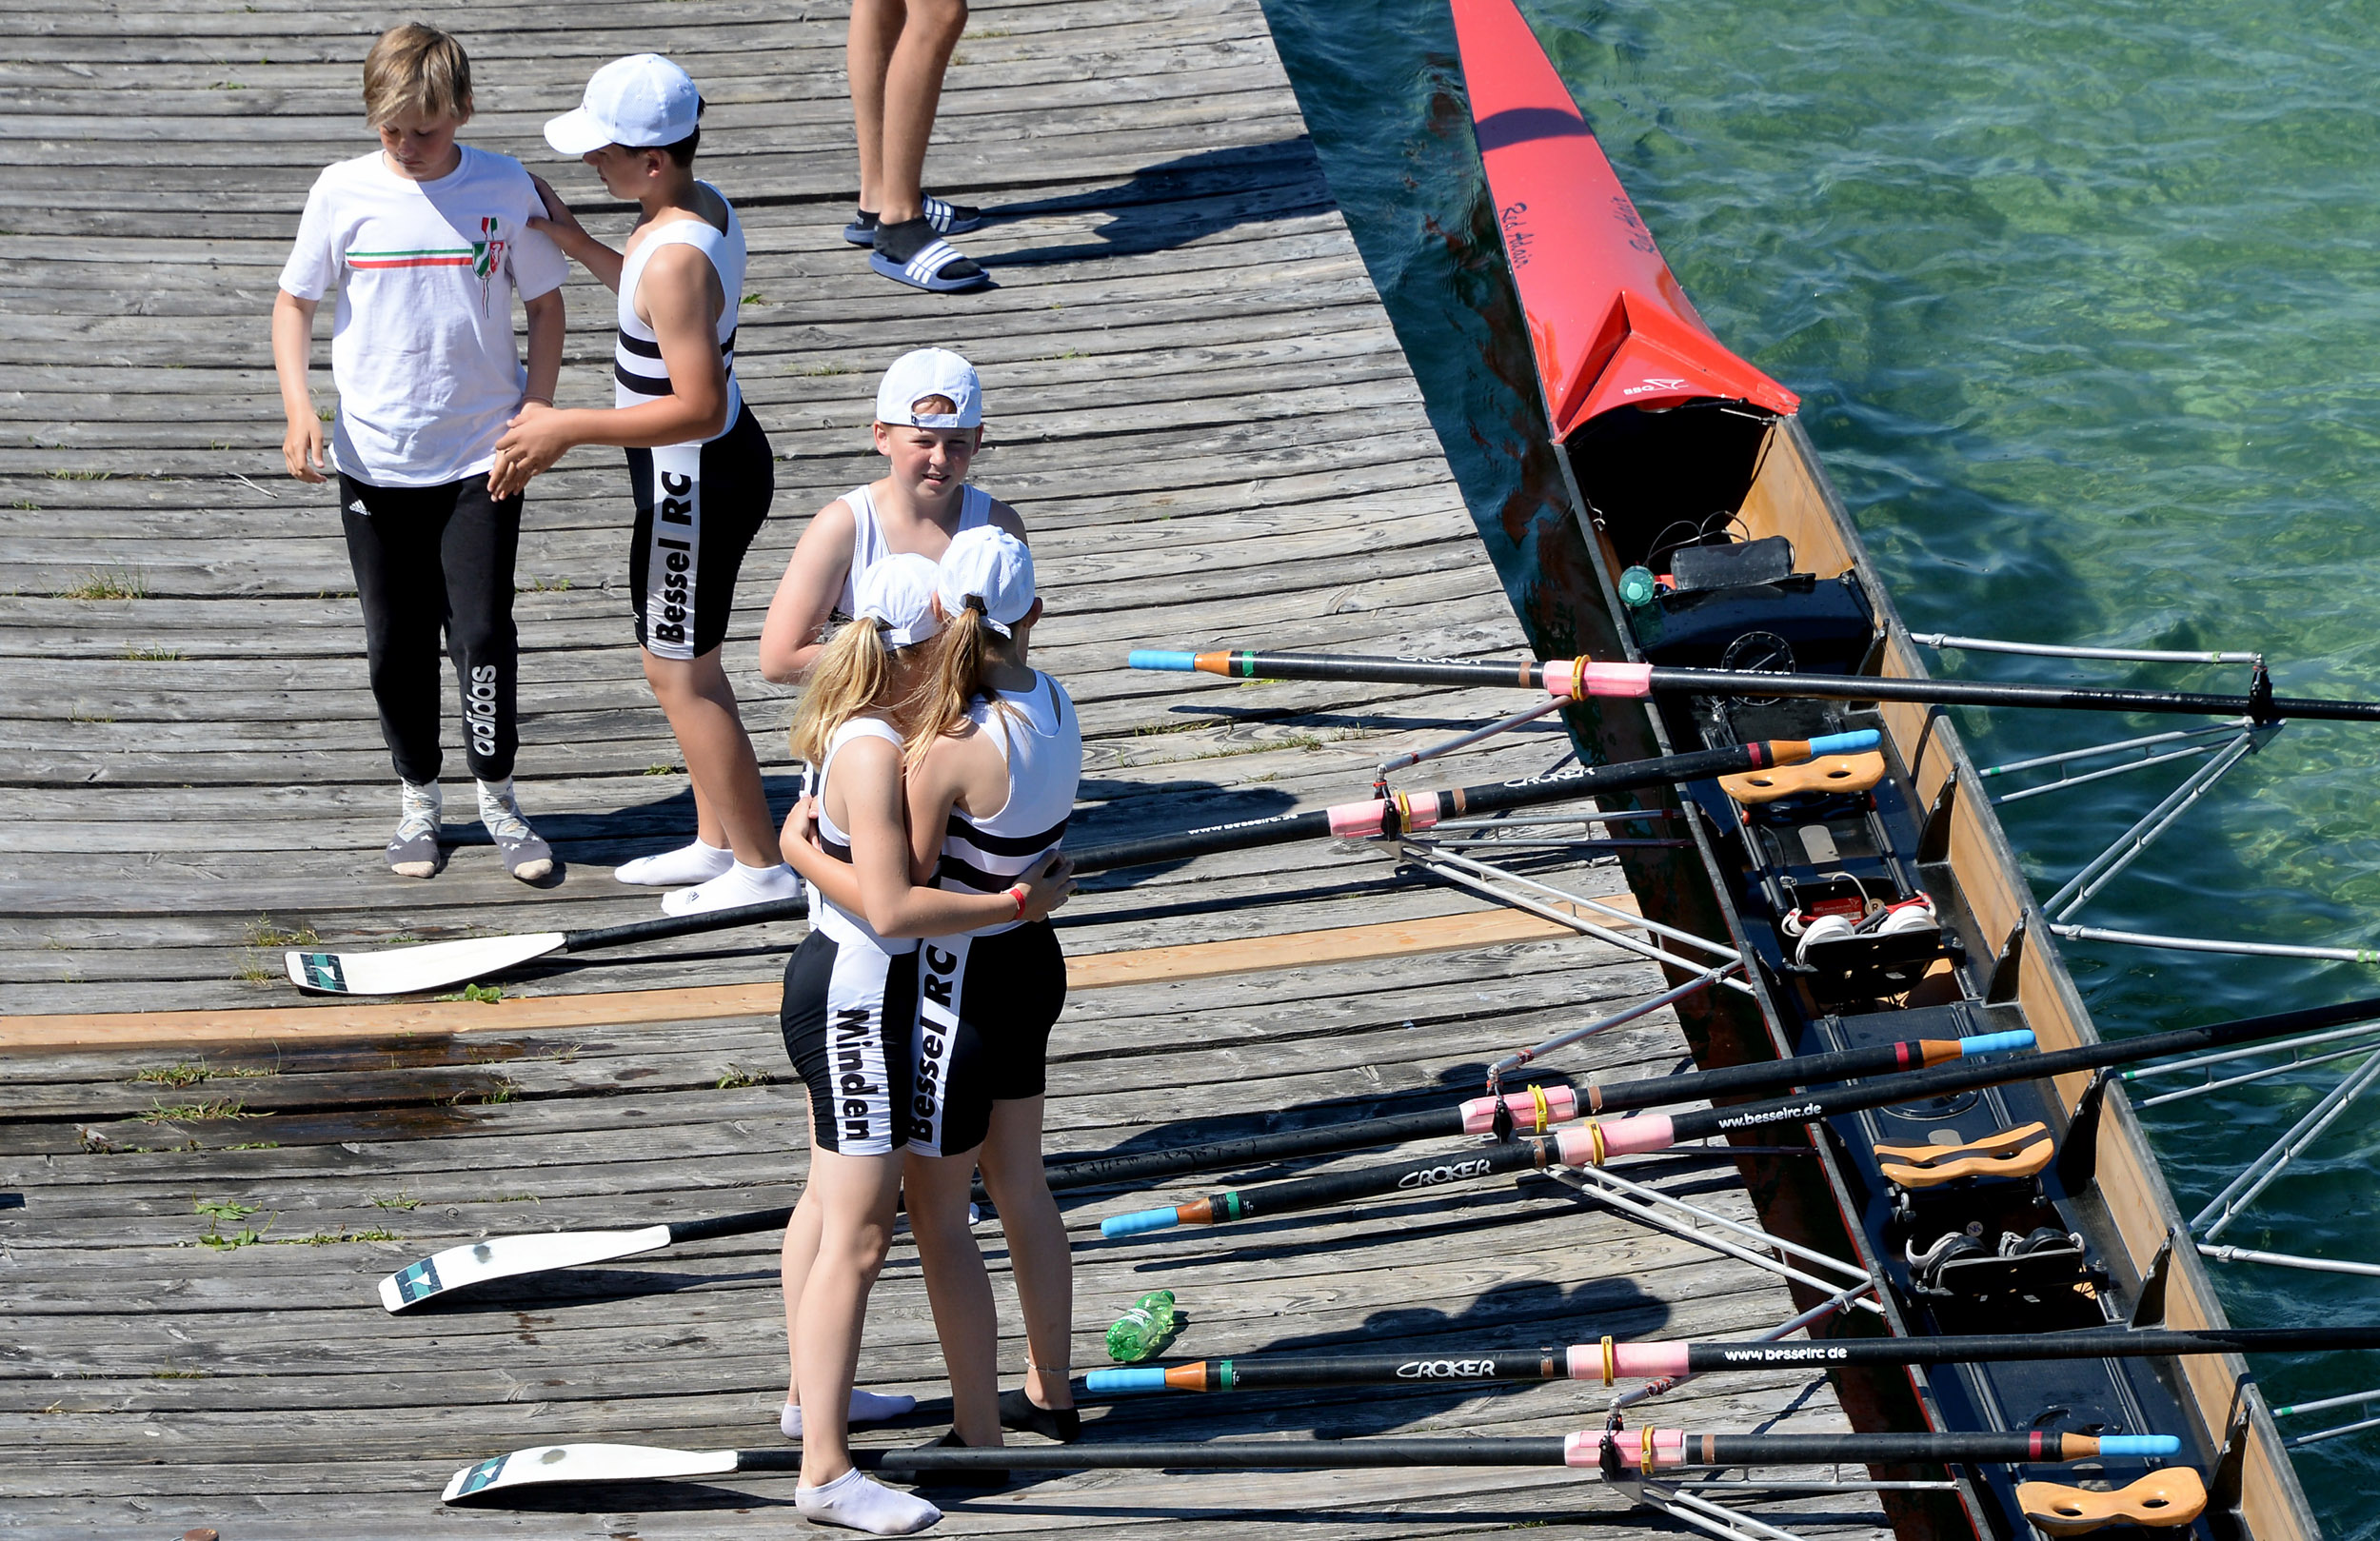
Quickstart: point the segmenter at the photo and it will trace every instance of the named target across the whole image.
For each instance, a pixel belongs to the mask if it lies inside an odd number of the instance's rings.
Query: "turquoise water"
[[[2277,7],[2231,1],[1811,5],[1530,0],[1524,6],[1678,275],[1719,337],[1804,396],[1803,418],[1912,628],[2040,641],[2266,650],[2282,694],[2380,697],[2380,3]],[[1478,176],[1449,18],[1438,1],[1269,0],[1271,17],[1330,178],[1417,369],[1468,499],[1517,602],[1543,629],[1575,561]],[[2380,725],[2295,724],[2215,788],[2168,839],[2074,917],[2109,928],[2326,945],[2380,942]],[[2110,1036],[2380,993],[2380,968],[2068,945],[2070,964]],[[2380,1262],[2373,1188],[2378,1120],[2359,1106],[2224,1237],[2249,1247]],[[2335,1081],[2336,1064],[2145,1115],[2185,1215]],[[2042,898],[2152,805],[2188,767],[2175,765],[2010,806],[2003,816]],[[2210,1263],[2239,1324],[2380,1318],[2380,1281]],[[2380,1430],[2304,1449],[2298,1468],[2331,1535],[2380,1538]],[[1961,719],[1984,764],[2178,724],[2006,711]],[[1941,673],[2242,689],[2244,669],[2107,667],[1948,654]],[[2275,1404],[2380,1388],[2380,1355],[2256,1365]],[[2346,1410],[2284,1422],[2298,1433],[2360,1415]]]

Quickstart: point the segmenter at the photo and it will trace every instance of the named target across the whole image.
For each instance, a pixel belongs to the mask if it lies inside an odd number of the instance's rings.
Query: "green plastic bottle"
[[[1167,1289],[1145,1294],[1106,1331],[1106,1346],[1111,1359],[1119,1363],[1134,1363],[1152,1357],[1175,1328],[1175,1294]]]

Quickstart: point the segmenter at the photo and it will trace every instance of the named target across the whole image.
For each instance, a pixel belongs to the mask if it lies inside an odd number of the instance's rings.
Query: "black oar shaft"
[[[1544,1168],[1557,1158],[1554,1142],[1543,1139],[1522,1139],[1444,1155],[1216,1194],[1170,1211],[1172,1223],[1219,1224],[1317,1208],[1354,1199],[1401,1192],[1418,1192],[1498,1174]],[[1109,1231],[1105,1222],[1103,1235],[1129,1235],[1133,1230],[1121,1226]]]
[[[1436,660],[1233,651],[1200,654],[1135,652],[1134,667],[1198,670],[1232,678],[1332,681],[1445,686],[1498,685],[1547,690],[1558,696],[1636,698],[1663,693],[2015,706],[2212,716],[2250,716],[2262,722],[2282,720],[2380,721],[2380,702],[2271,697],[2260,673],[2257,692],[2240,695],[1947,680],[1803,674],[1595,663],[1584,661]]]
[[[669,1223],[671,1244],[741,1235],[783,1229],[789,1223],[793,1211],[790,1206],[766,1210],[711,1216]]]
[[[1197,1173],[1319,1154],[1329,1154],[1416,1139],[1451,1137],[1464,1133],[1465,1117],[1460,1108],[1444,1108],[1119,1156],[1081,1158],[1045,1167],[1047,1185],[1057,1191]]]
[[[2334,701],[2104,687],[2074,687],[1953,680],[1786,674],[1660,667],[1651,669],[1649,684],[1656,694],[1773,696],[1849,701],[1880,701],[1948,705],[1995,705],[2227,717],[2251,716],[2261,721],[2282,720],[2380,721],[2380,702]]]
[[[2327,1328],[2085,1331],[2072,1333],[1952,1335],[1895,1338],[1850,1338],[1806,1342],[1693,1343],[1685,1345],[1686,1368],[1694,1373],[1837,1365],[1909,1365],[2114,1357],[2154,1357],[2233,1353],[2330,1352],[2380,1349],[2380,1327],[2330,1327]]]
[[[1220,1224],[1394,1193],[1419,1190],[1551,1164],[1599,1165],[1607,1155],[1643,1154],[1738,1130],[1797,1124],[1854,1112],[2027,1079],[2043,1078],[2131,1061],[2308,1032],[2380,1017],[2380,999],[2367,999],[2028,1056],[2005,1061],[1947,1065],[1730,1107],[1611,1121],[1594,1120],[1547,1139],[1520,1140],[1455,1154],[1216,1194],[1188,1204],[1113,1216],[1101,1222],[1102,1235],[1115,1238],[1187,1224]]]
[[[852,1450],[852,1463],[863,1471],[1166,1469],[1201,1470],[1350,1469],[1418,1466],[1450,1467],[1558,1467],[1567,1464],[1568,1440],[1553,1438],[1373,1438],[1339,1440],[1262,1440],[1127,1444],[1079,1443],[1060,1446],[944,1447],[901,1450]]]
[[[783,919],[797,919],[806,916],[806,898],[795,898],[683,917],[670,917],[565,933],[561,950],[573,952],[668,938]]]
[[[1735,1130],[1804,1122],[1904,1102],[1942,1096],[2022,1079],[2044,1078],[2139,1060],[2313,1031],[2380,1017],[2380,999],[2369,999],[2045,1052],[2012,1061],[1951,1065],[1762,1102],[1696,1111],[1656,1120],[1669,1125],[1671,1143],[1689,1141]],[[1615,1137],[1614,1150],[1636,1148]]]
[[[1573,766],[1545,776],[1456,789],[1402,794],[1399,798],[1270,816],[1092,847],[1070,853],[1078,872],[1089,873],[1188,859],[1204,855],[1327,837],[1353,839],[1389,837],[1431,826],[1444,820],[1765,769],[1807,754],[1802,744],[1755,742],[1599,766]]]
[[[2265,1353],[2308,1353],[2380,1349],[2380,1326],[2286,1329],[2152,1330],[2110,1329],[2059,1333],[1736,1342],[1614,1342],[1535,1348],[1441,1348],[1423,1353],[1228,1358],[1164,1367],[1147,1366],[1091,1371],[1085,1388],[1095,1395],[1163,1391],[1217,1392],[1367,1385],[1468,1385],[1572,1379],[1611,1382],[1689,1374],[1797,1369]]]
[[[1418,1466],[1455,1467],[1595,1466],[1604,1436],[1597,1431],[1558,1438],[1369,1438],[1339,1440],[1262,1440],[968,1448],[937,1446],[851,1452],[855,1466],[872,1471],[1156,1469],[1207,1470],[1345,1469]],[[2155,1436],[2087,1436],[2051,1432],[1760,1435],[1629,1430],[1613,1436],[1626,1462],[1640,1463],[1649,1446],[1656,1467],[1971,1462],[2017,1463],[2067,1461],[2107,1455],[2171,1453],[2178,1442]]]

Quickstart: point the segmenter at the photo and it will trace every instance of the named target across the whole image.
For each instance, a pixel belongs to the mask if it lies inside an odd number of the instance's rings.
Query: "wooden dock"
[[[523,802],[566,865],[542,891],[506,879],[449,763],[451,862],[432,883],[393,879],[379,860],[395,808],[332,499],[284,477],[265,316],[307,187],[321,165],[368,149],[356,95],[365,47],[397,14],[205,0],[140,7],[34,0],[0,67],[0,332],[13,365],[0,391],[0,1528],[29,1536],[762,1535],[795,1528],[790,1477],[564,1492],[509,1510],[444,1510],[435,1493],[457,1466],[509,1448],[584,1438],[702,1448],[770,1445],[784,1375],[773,1239],[701,1245],[522,1287],[418,1319],[384,1315],[372,1281],[437,1248],[493,1233],[631,1223],[789,1201],[807,1143],[773,1017],[789,925],[520,972],[500,1002],[308,1003],[280,979],[279,948],[307,936],[349,944],[607,924],[655,912],[608,870],[689,828],[687,785],[637,667],[625,600],[626,498],[616,462],[584,450],[532,488],[521,561]],[[596,189],[536,137],[605,59],[651,48],[684,62],[709,99],[703,168],[740,204],[753,247],[738,368],[780,455],[778,514],[746,565],[728,655],[774,797],[790,798],[784,697],[749,668],[762,610],[809,511],[876,471],[864,433],[876,374],[908,346],[955,346],[983,368],[993,426],[980,474],[1031,526],[1050,609],[1035,656],[1073,689],[1087,733],[1082,842],[1360,796],[1378,760],[1510,709],[1505,697],[1128,675],[1127,647],[1246,642],[1461,655],[1523,645],[1312,148],[1256,0],[1017,0],[979,8],[951,75],[929,186],[998,212],[965,246],[995,270],[992,293],[935,301],[879,280],[838,236],[853,188],[837,7],[583,2],[414,8],[458,31],[479,67],[478,144],[519,154],[576,199]],[[1052,1152],[1140,1149],[1470,1096],[1485,1059],[1660,988],[1643,959],[1346,849],[1290,848],[1097,880],[1062,917],[1078,993],[1053,1048]],[[1098,1331],[1144,1289],[1174,1288],[1188,1320],[1177,1354],[1755,1334],[1795,1310],[1777,1279],[1537,1179],[1206,1235],[1103,1242],[1097,1218],[1151,1200],[1121,1191],[1068,1195],[1078,1237],[1078,1370],[1101,1363]],[[1678,1529],[1558,1472],[1068,1475],[955,1502],[938,1533],[1122,1531],[1206,1519],[1240,1534],[1419,1536],[1545,1522],[1551,1535]],[[1580,1386],[1477,1396],[1423,1390],[1140,1400],[1097,1411],[1089,1438],[1564,1431],[1600,1423],[1603,1393]],[[881,1442],[938,1434],[939,1358],[905,1241],[878,1290],[863,1377],[926,1402]],[[1659,1405],[1664,1425],[1822,1431],[1847,1426],[1825,1380],[1775,1374],[1695,1384]],[[572,284],[564,401],[607,402],[607,295]],[[1666,1012],[1562,1060],[1571,1076],[1659,1073],[1686,1056]],[[1876,1535],[1876,1500],[1848,1493],[1763,1508],[1805,1534]],[[1549,769],[1569,744],[1551,725],[1454,762],[1461,781]],[[1748,1218],[1731,1164],[1655,1163],[1650,1180]],[[1626,904],[1616,867],[1578,862],[1547,880]],[[982,1234],[1012,1329],[1004,1255]]]

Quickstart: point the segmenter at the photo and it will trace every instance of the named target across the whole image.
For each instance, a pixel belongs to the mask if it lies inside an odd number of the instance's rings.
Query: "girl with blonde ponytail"
[[[907,1533],[935,1522],[941,1511],[922,1499],[882,1487],[852,1468],[846,1439],[847,1421],[898,1415],[915,1402],[853,1390],[866,1302],[888,1246],[912,1121],[919,957],[916,942],[880,933],[847,888],[843,902],[813,886],[810,933],[788,963],[781,1016],[787,1053],[809,1092],[812,1146],[807,1182],[785,1236],[782,1266],[792,1366],[783,1431],[804,1441],[797,1504],[806,1518],[883,1534]],[[864,896],[908,885],[909,853],[903,820],[902,705],[922,682],[928,642],[941,628],[932,607],[933,563],[899,556],[869,571],[855,614],[821,656],[794,720],[794,745],[813,765],[817,845],[795,838],[798,871],[840,867]],[[934,894],[940,904],[926,919],[948,930],[1013,914],[1014,899]],[[1044,914],[1065,892],[1061,882],[1027,883],[1027,903]]]
[[[927,644],[942,628],[934,608],[935,563],[902,554],[874,565],[861,583],[855,618],[836,634],[814,664],[792,727],[793,747],[815,767],[813,786],[784,831],[796,870],[811,882],[811,931],[787,966],[782,1018],[788,1054],[809,1091],[813,1145],[808,1180],[785,1236],[783,1267],[791,1364],[783,1432],[804,1441],[798,1502],[804,1516],[880,1533],[905,1533],[934,1522],[940,1511],[922,1499],[880,1487],[850,1465],[847,1421],[899,1415],[914,1401],[853,1390],[865,1305],[890,1239],[903,1159],[917,1124],[919,946],[907,937],[998,923],[1023,912],[1044,917],[1072,888],[1064,870],[1039,874],[994,897],[914,888],[903,802],[905,706],[921,692],[933,658]]]
[[[1081,730],[1064,689],[1026,662],[1030,630],[1041,614],[1027,547],[1006,532],[985,527],[954,536],[937,577],[936,609],[943,627],[917,669],[920,684],[908,709],[906,813],[912,867],[935,886],[866,898],[862,907],[883,933],[919,936],[915,1081],[903,1192],[951,1379],[955,1443],[998,1445],[1003,1426],[1069,1441],[1081,1432],[1069,1388],[1072,1303],[1069,1243],[1044,1177],[1041,1135],[1047,1038],[1065,1000],[1065,960],[1032,893],[1044,875],[1065,873],[1059,850],[1081,774]],[[1021,1390],[999,1392],[994,1304],[967,1215],[970,1184],[978,1168],[1000,1214],[1027,1329],[1027,1380]],[[991,903],[998,913],[964,929],[926,920],[928,906]]]

